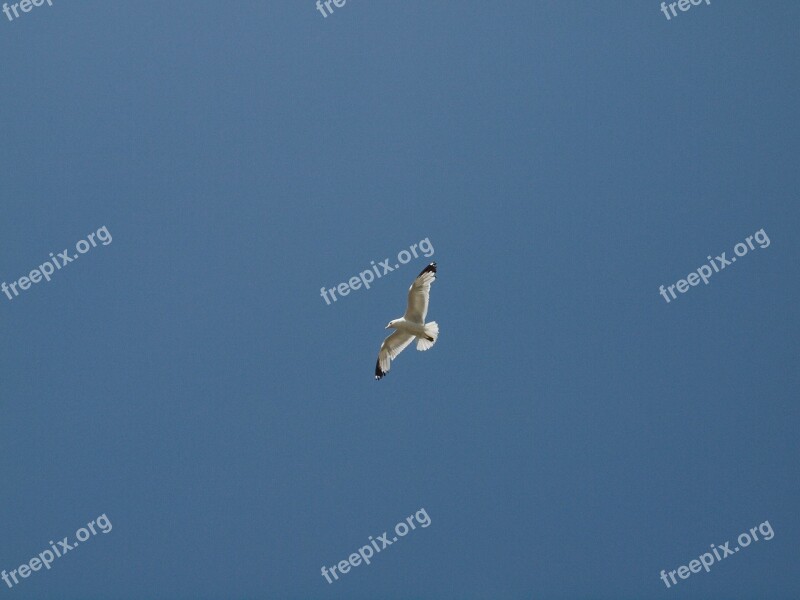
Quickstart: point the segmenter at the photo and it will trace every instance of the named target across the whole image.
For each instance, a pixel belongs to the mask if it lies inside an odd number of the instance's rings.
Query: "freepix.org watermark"
[[[755,527],[752,527],[749,532],[745,531],[738,536],[737,541],[739,545],[731,549],[729,542],[716,546],[711,543],[712,552],[707,552],[701,555],[696,559],[689,562],[688,567],[684,565],[668,572],[662,570],[660,576],[662,580],[668,588],[678,583],[675,577],[676,573],[680,579],[686,579],[693,573],[699,573],[703,568],[708,573],[713,564],[722,560],[728,556],[732,556],[741,549],[748,547],[753,542],[759,542],[759,532],[765,542],[774,538],[774,532],[768,520]]]
[[[21,17],[20,10],[23,13],[28,13],[35,7],[39,7],[46,3],[50,6],[53,6],[52,0],[22,0],[21,2],[12,4],[4,3],[2,7],[2,10],[10,22],[17,18]]]
[[[317,10],[319,10],[325,19],[329,14],[333,14],[334,10],[331,6],[331,4],[338,8],[343,7],[346,3],[347,0],[317,0],[316,5]]]
[[[105,225],[94,233],[90,233],[85,240],[78,241],[76,245],[77,254],[70,255],[69,249],[65,249],[56,255],[50,253],[51,260],[40,265],[26,276],[22,276],[18,280],[8,284],[4,281],[0,285],[0,289],[10,301],[20,295],[20,291],[28,290],[31,286],[44,280],[49,282],[53,274],[86,253],[91,249],[98,246],[98,240],[104,247],[112,243],[112,237]]]
[[[50,549],[46,549],[25,563],[10,571],[2,570],[0,578],[10,588],[20,583],[19,579],[25,579],[35,572],[41,570],[43,566],[48,571],[57,557],[61,558],[67,553],[77,548],[80,543],[88,540],[99,532],[106,534],[112,530],[112,525],[105,513],[76,531],[75,535],[76,541],[70,543],[69,538],[65,537],[56,544],[50,540]]]
[[[409,263],[412,259],[420,256],[417,249],[427,258],[434,254],[434,249],[429,239],[426,238],[410,246],[408,250],[401,250],[397,256],[397,262],[392,268],[389,257],[375,265],[375,261],[371,261],[372,268],[364,271],[357,276],[351,277],[348,282],[343,282],[329,289],[321,287],[321,297],[326,301],[327,305],[331,304],[328,294],[332,297],[334,303],[337,299],[336,293],[343,297],[356,290],[360,289],[362,285],[368,290],[374,280],[381,277],[405,264]]]
[[[705,285],[709,284],[709,279],[714,273],[718,273],[736,261],[738,257],[743,257],[751,250],[755,250],[754,240],[763,249],[768,247],[771,243],[763,227],[753,235],[747,237],[745,242],[737,243],[734,247],[734,255],[728,259],[725,252],[713,259],[708,255],[709,265],[703,265],[683,279],[679,280],[674,284],[666,287],[661,284],[659,291],[667,303],[677,298],[675,289],[682,294],[687,292],[690,286],[696,286],[702,281]]]
[[[679,16],[675,8],[676,4],[681,11],[686,12],[693,6],[701,5],[704,1],[706,5],[710,5],[711,0],[677,0],[679,1],[669,3],[665,2],[661,2],[661,11],[665,16],[667,20]],[[672,14],[672,18],[670,15],[670,10]]]
[[[424,529],[430,525],[431,521],[425,509],[421,508],[413,515],[398,523],[394,529],[395,534],[390,541],[388,532],[384,531],[382,535],[373,540],[373,536],[369,536],[370,543],[360,548],[357,553],[351,554],[348,558],[331,567],[322,566],[321,573],[329,584],[339,579],[339,574],[347,574],[351,567],[356,567],[362,563],[369,565],[373,556],[399,540],[399,537],[403,537],[416,528],[417,523]]]

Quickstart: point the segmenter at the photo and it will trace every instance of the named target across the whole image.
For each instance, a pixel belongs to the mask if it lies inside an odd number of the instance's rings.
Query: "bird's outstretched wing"
[[[376,380],[381,379],[390,369],[390,363],[397,356],[413,341],[414,336],[400,330],[396,330],[384,340],[381,346],[376,364],[375,375]]]
[[[428,310],[431,283],[435,280],[437,271],[436,262],[432,262],[427,266],[421,272],[409,288],[407,309],[404,316],[405,320],[416,323],[422,324],[427,314]]]

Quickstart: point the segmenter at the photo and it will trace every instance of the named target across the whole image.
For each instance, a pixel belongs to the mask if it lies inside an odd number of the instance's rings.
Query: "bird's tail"
[[[439,334],[439,325],[435,322],[430,322],[424,326],[424,332],[427,337],[417,337],[417,350],[424,351],[430,349],[435,343]]]

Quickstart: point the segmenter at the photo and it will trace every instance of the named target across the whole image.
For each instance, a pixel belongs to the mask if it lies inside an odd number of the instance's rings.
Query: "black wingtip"
[[[386,373],[381,370],[380,366],[380,362],[379,360],[376,362],[375,377],[376,380],[380,380]]]
[[[434,276],[437,272],[437,266],[436,262],[432,262],[423,269],[418,276],[418,277],[423,275],[425,273],[430,272],[434,273]]]

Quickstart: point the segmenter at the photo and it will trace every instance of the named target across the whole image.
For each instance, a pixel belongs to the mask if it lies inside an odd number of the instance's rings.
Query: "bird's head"
[[[396,328],[396,320],[393,320],[389,322],[385,328],[385,329]]]

